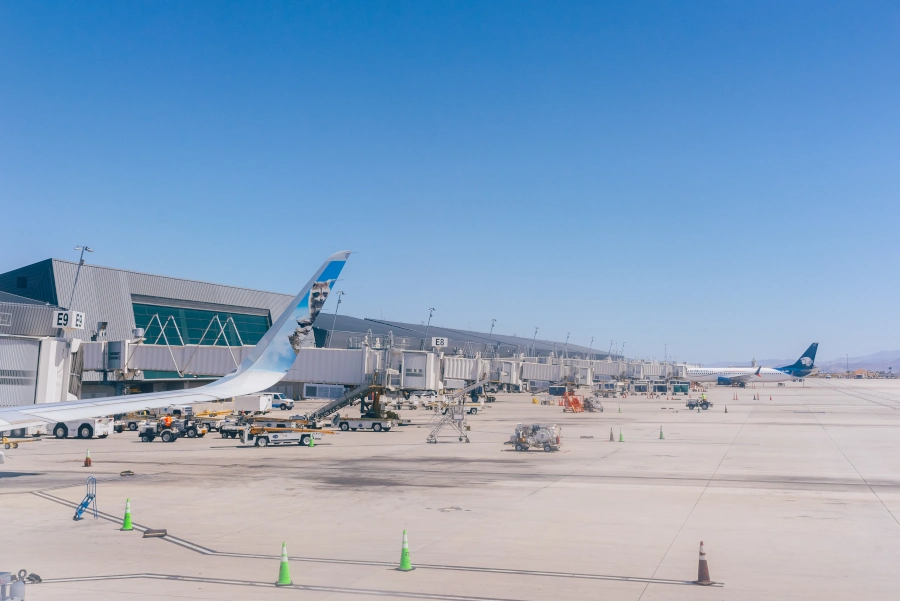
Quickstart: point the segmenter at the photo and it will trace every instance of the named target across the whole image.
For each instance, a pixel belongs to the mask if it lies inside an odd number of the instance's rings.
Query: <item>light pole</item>
[[[564,346],[566,359],[568,359],[568,354],[567,347],[568,341],[570,337],[570,332],[567,332],[567,335],[566,340]]]
[[[621,360],[624,360],[624,354],[625,342],[622,343],[621,352]]]
[[[333,333],[335,328],[336,318],[340,304],[342,300],[342,296],[346,294],[342,291],[338,291],[336,294],[338,295],[337,303],[334,314],[332,327],[329,336],[327,348],[330,348],[333,336]]]
[[[849,354],[845,354],[846,358],[847,374],[848,379],[850,375],[849,364]]]
[[[664,362],[667,363],[667,343],[664,343]]]
[[[531,352],[532,350],[531,354],[534,358],[535,354],[535,346],[536,336],[538,332],[539,328],[535,326],[535,332],[533,338],[533,342]]]
[[[426,326],[425,335],[425,340],[423,340],[423,349],[421,350],[425,350],[425,348],[424,348],[427,343],[428,335],[428,331],[430,326],[430,322],[434,311],[435,311],[435,308],[429,308],[429,314],[428,321]]]
[[[592,361],[592,346],[594,339],[594,338],[592,335],[589,348],[588,359],[590,361]]]
[[[491,348],[492,338],[492,332],[494,328],[495,324],[497,320],[495,319],[491,319],[491,325],[489,335],[489,339],[488,346],[489,350]]]
[[[86,246],[77,246],[73,249],[81,251],[80,259],[78,265],[69,303],[67,309],[72,311],[72,304],[74,300],[74,296],[81,268],[84,263],[84,252],[94,252],[91,248],[85,245]]]

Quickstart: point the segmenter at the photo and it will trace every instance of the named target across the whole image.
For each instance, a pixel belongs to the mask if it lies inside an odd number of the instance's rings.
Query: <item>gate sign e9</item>
[[[71,311],[55,311],[53,318],[53,327],[61,328],[67,330],[84,329],[85,314],[81,312]]]
[[[432,337],[432,347],[437,348],[442,348],[447,346],[447,338],[443,337]]]

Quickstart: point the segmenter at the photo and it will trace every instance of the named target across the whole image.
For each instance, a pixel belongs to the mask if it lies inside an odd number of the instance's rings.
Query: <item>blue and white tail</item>
[[[779,369],[783,371],[811,371],[815,368],[814,364],[818,346],[818,343],[812,343],[809,347],[794,364],[785,366]]]

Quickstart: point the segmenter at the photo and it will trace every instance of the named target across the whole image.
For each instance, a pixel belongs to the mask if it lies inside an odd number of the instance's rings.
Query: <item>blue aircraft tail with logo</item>
[[[794,364],[789,365],[778,368],[779,370],[800,376],[807,375],[816,369],[814,364],[818,346],[818,343],[812,343],[809,347]]]

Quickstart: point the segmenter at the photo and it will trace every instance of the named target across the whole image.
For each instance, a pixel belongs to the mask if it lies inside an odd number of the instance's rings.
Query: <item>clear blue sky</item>
[[[671,356],[699,361],[798,356],[810,342],[819,340],[822,359],[899,348],[897,307],[900,216],[900,5],[894,2],[611,3],[451,2],[6,2],[0,3],[0,201],[4,210],[1,271],[49,257],[75,259],[74,244],[90,244],[95,264],[292,293],[330,251],[346,248],[358,251],[339,286],[347,293],[341,312],[420,322],[434,306],[437,324],[486,330],[494,317],[499,332],[544,336],[607,348],[610,341],[627,342],[626,354],[661,357],[666,342]]]

